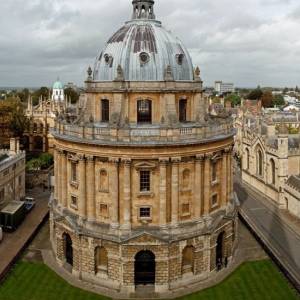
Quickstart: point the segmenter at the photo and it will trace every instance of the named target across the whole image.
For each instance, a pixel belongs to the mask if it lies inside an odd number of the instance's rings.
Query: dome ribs
[[[117,42],[123,42],[125,38],[127,33],[128,33],[131,28],[131,26],[124,26],[119,30],[110,38],[108,42],[109,44]]]
[[[133,41],[134,39],[134,53],[138,53],[142,51],[147,51],[151,53],[157,53],[157,48],[155,36],[153,30],[151,26],[138,26],[135,31]]]

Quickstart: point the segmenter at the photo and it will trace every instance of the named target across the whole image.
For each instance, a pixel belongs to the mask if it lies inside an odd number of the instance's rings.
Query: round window
[[[143,52],[141,53],[140,54],[140,60],[142,64],[146,64],[150,59],[150,57],[148,53],[144,52]]]

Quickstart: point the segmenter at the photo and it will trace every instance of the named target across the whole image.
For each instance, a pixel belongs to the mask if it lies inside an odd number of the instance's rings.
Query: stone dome
[[[132,20],[128,22],[109,39],[104,49],[97,58],[95,63],[93,79],[96,81],[111,81],[115,80],[120,72],[120,65],[123,71],[122,75],[126,81],[165,81],[167,72],[168,80],[173,79],[176,81],[192,81],[194,78],[193,66],[191,58],[187,50],[181,41],[169,31],[165,29],[159,21],[155,20],[155,16],[153,10],[154,1],[149,0],[143,1],[135,0],[133,3],[133,16]]]

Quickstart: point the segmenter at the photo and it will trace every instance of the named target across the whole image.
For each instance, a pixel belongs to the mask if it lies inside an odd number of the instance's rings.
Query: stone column
[[[78,170],[79,176],[78,175],[79,193],[78,206],[79,216],[82,218],[86,218],[86,164],[85,157],[80,155],[79,158]]]
[[[111,224],[112,228],[117,228],[119,225],[119,159],[117,158],[111,158],[110,160],[111,166],[112,166],[110,179],[109,184],[109,188],[111,196],[112,204],[111,219],[112,223]]]
[[[129,159],[125,159],[123,160],[124,164],[124,174],[123,179],[124,185],[123,183],[124,193],[124,197],[123,201],[124,205],[123,209],[124,217],[124,221],[123,228],[127,230],[131,229],[131,160]]]
[[[62,170],[62,158],[63,152],[60,150],[58,150],[57,153],[57,179],[56,177],[57,183],[57,196],[58,202],[61,206],[62,204],[62,180],[61,176]]]
[[[166,227],[167,219],[167,172],[167,164],[169,160],[168,158],[162,158],[158,161],[160,161],[160,221],[160,226],[164,227],[165,225]]]
[[[57,149],[54,149],[54,181],[55,179],[54,184],[54,197],[57,201],[58,199],[58,164],[59,166],[58,157],[58,153]]]
[[[222,160],[222,171],[221,186],[222,190],[221,197],[222,197],[221,202],[221,206],[226,206],[227,200],[227,186],[228,176],[227,159],[227,149],[225,149],[223,153]]]
[[[230,178],[229,195],[229,201],[232,197],[233,191],[233,147],[230,147],[229,156],[229,166]]]
[[[67,158],[66,153],[62,153],[61,156],[60,162],[60,166],[61,174],[60,172],[61,182],[61,187],[62,191],[61,193],[62,197],[61,202],[63,207],[67,207],[68,201],[67,196],[68,198],[67,187],[68,189],[67,172]]]
[[[96,211],[95,210],[95,189],[96,185],[95,180],[95,164],[94,157],[92,156],[88,156],[87,158],[86,171],[88,181],[87,186],[86,192],[87,212],[87,216],[88,220],[93,221],[95,220]]]
[[[211,162],[212,154],[205,154],[204,173],[204,215],[208,215],[210,211],[211,203]]]
[[[231,197],[231,180],[232,174],[231,176],[232,171],[231,160],[231,148],[227,148],[226,151],[227,151],[226,155],[227,159],[227,170],[228,168],[227,177],[227,202]]]
[[[195,176],[194,203],[194,213],[195,219],[199,219],[200,218],[202,214],[203,204],[202,202],[203,198],[203,190],[202,177],[203,179],[202,173],[204,156],[202,155],[197,155],[195,161]]]
[[[181,160],[181,158],[172,158],[172,185],[171,199],[172,215],[171,219],[172,221],[172,225],[175,226],[178,224],[178,220],[179,200],[179,164]]]

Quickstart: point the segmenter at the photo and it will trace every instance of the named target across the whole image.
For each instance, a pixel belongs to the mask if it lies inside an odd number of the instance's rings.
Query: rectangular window
[[[140,192],[150,192],[150,171],[140,171]]]
[[[151,218],[151,208],[149,207],[141,207],[140,210],[140,218]]]
[[[100,216],[103,217],[107,218],[108,216],[108,205],[106,204],[100,204]]]
[[[182,122],[186,122],[187,120],[187,100],[180,100],[179,105],[179,121]]]
[[[109,100],[101,100],[101,106],[102,122],[109,122],[109,117],[110,119],[109,112]]]
[[[212,207],[216,206],[218,203],[218,195],[216,194],[212,196]]]
[[[71,178],[72,182],[77,182],[77,164],[73,162],[71,162]]]
[[[22,184],[22,176],[21,174],[18,178],[18,183],[20,187]]]
[[[75,196],[71,196],[71,207],[77,209],[78,205],[77,197]]]
[[[214,162],[212,164],[212,182],[216,182],[217,180],[217,164],[218,163]]]

